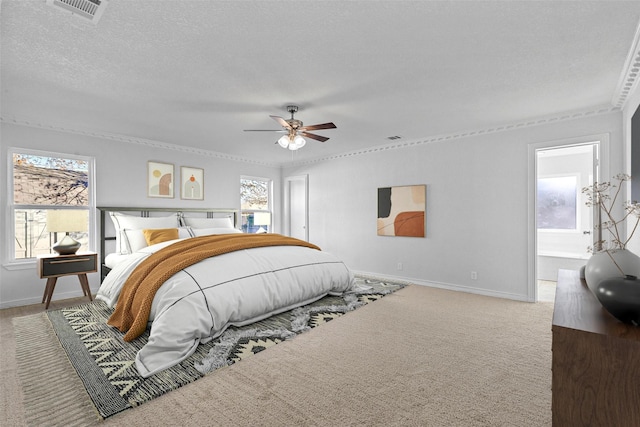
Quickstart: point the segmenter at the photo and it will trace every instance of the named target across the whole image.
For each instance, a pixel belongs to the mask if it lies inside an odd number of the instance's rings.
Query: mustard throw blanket
[[[152,302],[156,292],[164,282],[176,273],[206,258],[230,252],[251,248],[271,246],[302,246],[320,250],[320,248],[308,242],[277,234],[266,233],[260,234],[238,234],[227,235],[214,235],[191,238],[175,243],[152,254],[137,266],[124,284],[115,309],[107,323],[112,326],[116,327],[122,332],[126,332],[123,339],[128,342],[141,335],[146,329],[151,309]]]

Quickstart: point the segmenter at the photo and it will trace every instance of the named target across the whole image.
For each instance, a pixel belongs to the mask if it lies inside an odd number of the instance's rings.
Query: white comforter
[[[274,246],[237,251],[206,259],[177,273],[161,286],[154,298],[149,319],[151,326],[149,340],[137,354],[136,367],[143,377],[150,376],[182,361],[194,352],[198,344],[220,336],[229,325],[241,326],[316,300],[328,294],[340,294],[350,289],[353,282],[353,276],[344,263],[331,254],[314,249],[296,246]],[[152,253],[177,241],[171,241],[148,247],[121,260],[107,276],[99,289],[96,298],[106,302],[110,307],[114,307],[126,279],[136,266]]]

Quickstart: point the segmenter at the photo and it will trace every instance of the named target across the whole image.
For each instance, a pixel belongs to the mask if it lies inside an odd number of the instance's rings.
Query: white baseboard
[[[416,279],[398,276],[390,276],[377,273],[364,272],[352,270],[353,274],[392,281],[404,283],[437,288],[454,291],[470,293],[499,298],[519,301],[530,302],[525,294],[523,295],[497,291],[454,284]]]
[[[527,296],[504,292],[490,290],[448,283],[432,281],[427,281],[419,279],[399,276],[392,276],[376,273],[352,270],[354,274],[380,279],[437,288],[454,291],[470,293],[499,298],[528,302]],[[34,297],[25,299],[0,302],[0,309],[36,304],[41,303],[41,297]],[[70,292],[54,293],[54,300],[74,298],[83,296],[80,290]],[[92,290],[93,295],[97,292],[97,288]]]
[[[0,309],[31,305],[38,304],[42,304],[42,296],[37,297],[33,297],[15,300],[5,301],[0,302]],[[52,301],[74,298],[76,298],[84,296],[81,290],[74,290],[76,291],[61,292],[59,293],[54,291],[54,293],[52,297]],[[97,289],[91,289],[92,296],[96,295]],[[44,303],[43,306],[44,309]]]

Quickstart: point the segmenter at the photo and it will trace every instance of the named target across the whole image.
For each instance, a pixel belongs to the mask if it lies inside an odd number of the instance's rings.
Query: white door
[[[308,231],[308,175],[301,176],[289,177],[285,179],[285,231],[289,236],[303,240],[308,241],[309,236]]]

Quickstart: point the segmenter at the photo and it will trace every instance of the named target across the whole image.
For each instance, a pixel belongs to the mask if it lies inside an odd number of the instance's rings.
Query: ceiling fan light
[[[284,135],[278,140],[278,144],[283,148],[288,148],[291,142],[288,136],[289,135]]]
[[[296,150],[303,147],[306,143],[306,141],[302,136],[298,135],[296,135],[292,143],[290,144],[289,148],[295,150]],[[296,148],[292,148],[293,145]]]

